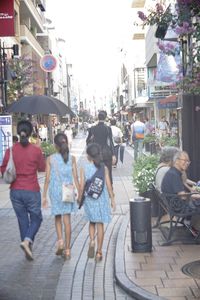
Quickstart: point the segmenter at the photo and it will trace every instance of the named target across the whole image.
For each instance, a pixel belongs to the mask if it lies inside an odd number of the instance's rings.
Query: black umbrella
[[[11,105],[7,107],[6,111],[10,113],[12,112],[15,113],[20,113],[35,114],[54,114],[63,116],[69,113],[72,117],[74,115],[73,111],[66,105],[61,101],[55,98],[49,96],[39,95],[33,95],[31,96],[25,96],[21,98],[17,101],[11,104]]]

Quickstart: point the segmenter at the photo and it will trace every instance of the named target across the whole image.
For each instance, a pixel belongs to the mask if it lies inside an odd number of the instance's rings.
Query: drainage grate
[[[191,276],[189,277],[200,279],[200,260],[196,261],[195,261],[187,264],[182,267],[182,272],[186,275]]]

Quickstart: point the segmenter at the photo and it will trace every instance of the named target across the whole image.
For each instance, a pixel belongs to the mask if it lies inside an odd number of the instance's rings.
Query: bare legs
[[[65,243],[66,249],[70,249],[71,235],[71,218],[70,214],[67,214],[63,216],[63,221],[65,229]]]
[[[94,256],[94,246],[95,232],[96,227],[97,229],[97,245],[96,260],[101,260],[102,258],[102,250],[104,235],[104,224],[102,223],[94,223],[90,222],[89,225],[89,229],[90,243],[88,252],[88,256],[89,258],[93,258]],[[100,259],[97,258],[101,257],[100,258]]]
[[[55,218],[55,224],[57,236],[58,241],[61,240],[62,240],[62,219],[61,215],[56,215]]]
[[[70,257],[70,250],[71,232],[71,218],[70,214],[66,214],[64,215],[63,216],[63,220],[65,235],[65,249],[64,254],[66,259],[69,259]],[[56,217],[55,215],[55,225],[57,234],[58,242],[58,247],[56,253],[57,255],[61,255],[64,249],[63,235],[62,230],[62,217],[61,215],[57,215]]]
[[[97,252],[101,253],[102,252],[102,248],[104,236],[104,227],[103,223],[97,223],[97,247],[98,245],[97,250]]]

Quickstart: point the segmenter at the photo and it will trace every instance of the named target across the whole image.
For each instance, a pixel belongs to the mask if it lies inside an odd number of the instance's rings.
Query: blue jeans
[[[143,139],[137,139],[139,140],[135,140],[134,143],[134,160],[137,160],[138,157],[141,156],[143,148]]]
[[[15,212],[17,217],[20,231],[21,241],[26,240],[31,241],[29,242],[33,243],[35,236],[38,231],[42,221],[41,204],[41,196],[40,192],[36,192],[24,190],[11,190],[10,193],[10,198]]]

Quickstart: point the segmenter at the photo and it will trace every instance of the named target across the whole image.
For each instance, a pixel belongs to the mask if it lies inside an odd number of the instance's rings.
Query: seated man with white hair
[[[178,151],[174,156],[174,160],[173,158],[174,163],[172,167],[167,171],[162,181],[161,187],[162,193],[170,195],[176,194],[185,202],[184,206],[184,210],[189,212],[193,211],[197,214],[200,214],[200,193],[197,192],[191,193],[187,188],[183,181],[182,175],[187,169],[190,163],[189,157],[186,151]],[[192,234],[194,233],[190,223],[191,230]],[[197,227],[194,224],[194,219],[192,222],[195,228]]]

